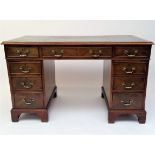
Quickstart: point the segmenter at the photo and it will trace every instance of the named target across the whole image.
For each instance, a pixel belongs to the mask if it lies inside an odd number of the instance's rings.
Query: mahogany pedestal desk
[[[119,115],[136,115],[138,119],[139,123],[145,123],[146,119],[145,102],[146,91],[148,71],[152,42],[134,36],[126,35],[114,35],[112,36],[53,36],[26,36],[8,41],[4,41],[5,51],[12,99],[12,107],[11,114],[13,122],[17,122],[22,113],[35,113],[40,117],[42,122],[48,122],[48,107],[51,99],[57,97],[57,89],[55,79],[55,65],[54,60],[83,59],[91,59],[92,61],[97,59],[104,60],[103,79],[103,83],[101,95],[105,100],[108,108],[108,122],[113,124]]]

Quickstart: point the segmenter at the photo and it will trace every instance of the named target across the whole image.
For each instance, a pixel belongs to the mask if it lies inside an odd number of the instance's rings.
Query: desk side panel
[[[106,104],[108,104],[108,108],[110,108],[111,98],[111,64],[112,66],[111,60],[104,60],[103,67],[103,83],[104,91],[105,91],[108,103]]]
[[[52,93],[56,85],[55,80],[55,64],[54,60],[43,60],[43,75],[44,91],[44,104],[45,108],[46,108]]]

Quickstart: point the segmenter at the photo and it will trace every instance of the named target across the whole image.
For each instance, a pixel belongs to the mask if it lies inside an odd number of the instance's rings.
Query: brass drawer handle
[[[20,83],[24,88],[29,89],[33,87],[33,82],[29,81],[24,81]]]
[[[30,71],[31,69],[32,71],[32,68],[25,65],[23,65],[18,68],[20,69],[22,73],[29,73]]]
[[[51,51],[51,55],[52,55],[58,58],[63,56],[64,52],[64,50],[57,51],[53,50]]]
[[[134,102],[134,100],[130,99],[127,101],[121,100],[121,103],[125,106],[129,106],[133,104]]]
[[[62,57],[62,54],[56,54],[53,56],[58,57]]]
[[[125,89],[132,89],[135,85],[135,83],[133,82],[129,83],[131,84],[127,84],[124,82],[120,85],[124,86]]]
[[[123,67],[122,70],[123,71],[127,74],[133,74],[133,72],[137,69],[134,67],[132,67],[131,70],[127,69],[127,67]]]
[[[16,50],[16,54],[20,56],[21,57],[27,57],[30,52],[28,49],[26,50],[23,49],[19,50],[20,49]]]
[[[92,57],[97,58],[101,55],[93,54],[92,53]]]
[[[102,50],[97,50],[99,51],[95,52],[91,49],[90,48],[89,52],[93,58],[97,58],[101,56],[102,52]]]
[[[135,57],[138,52],[138,50],[135,50],[133,53],[133,54],[127,50],[124,50],[124,54],[128,56],[129,57]]]
[[[35,101],[35,99],[34,98],[30,98],[26,97],[23,99],[25,104],[28,105],[30,105],[34,103]]]

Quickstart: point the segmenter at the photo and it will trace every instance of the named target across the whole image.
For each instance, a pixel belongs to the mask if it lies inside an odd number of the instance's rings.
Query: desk
[[[11,114],[13,122],[17,122],[22,113],[35,113],[41,118],[42,122],[48,122],[48,107],[51,100],[57,96],[57,90],[55,76],[55,65],[54,60],[77,59],[89,59],[93,60],[100,59],[104,60],[103,79],[103,84],[101,93],[101,97],[105,99],[108,109],[108,122],[113,124],[119,115],[137,115],[139,123],[145,123],[146,118],[145,103],[148,69],[151,50],[152,42],[134,36],[126,35],[114,35],[112,36],[47,36],[26,36],[8,41],[5,41],[1,44],[4,44],[10,84],[10,88],[12,99],[12,107]]]

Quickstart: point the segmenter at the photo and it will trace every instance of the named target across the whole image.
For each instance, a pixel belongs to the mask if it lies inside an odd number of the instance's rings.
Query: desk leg
[[[103,87],[101,87],[101,98],[105,98],[103,93],[103,89],[102,91]]]
[[[40,118],[42,122],[47,122],[48,120],[48,110],[46,109],[12,109],[11,112],[12,122],[18,122],[21,114],[24,113],[28,113],[35,114]]]

